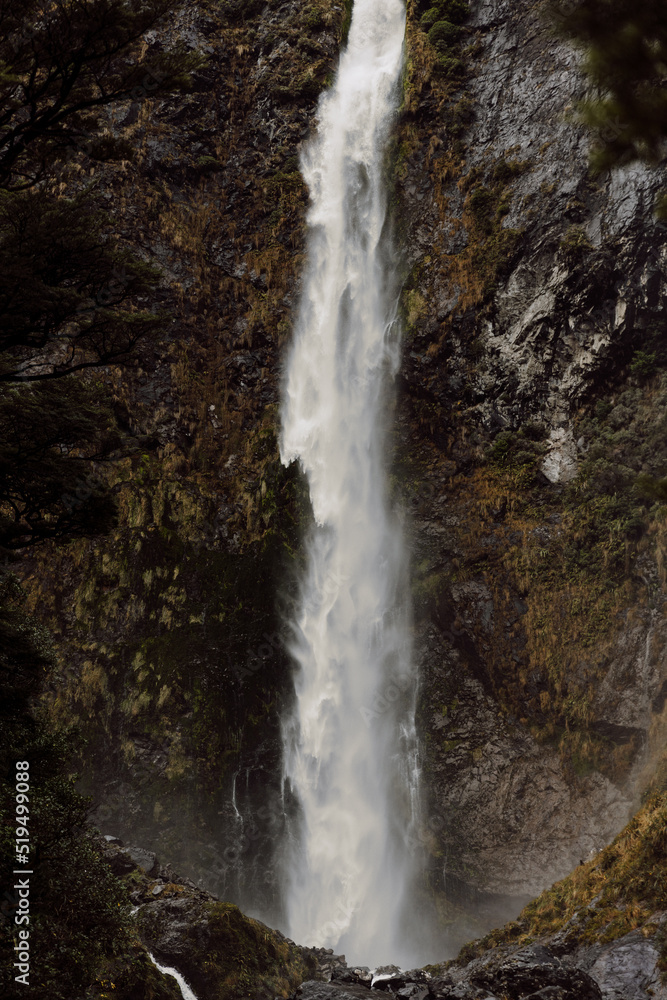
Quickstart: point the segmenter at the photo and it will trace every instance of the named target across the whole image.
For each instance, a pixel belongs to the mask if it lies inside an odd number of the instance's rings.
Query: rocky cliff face
[[[112,870],[127,886],[133,906],[136,934],[131,952],[117,956],[102,985],[113,980],[112,988],[120,1000],[159,996],[159,1000],[181,996],[181,991],[170,974],[159,974],[156,963],[169,970],[177,970],[201,1000],[242,1000],[251,996],[257,1000],[272,1000],[276,996],[288,996],[305,978],[321,979],[331,975],[334,961],[329,953],[298,947],[281,933],[245,916],[233,904],[223,903],[188,879],[180,878],[169,865],[162,865],[154,853],[141,848],[127,847],[114,837],[101,845],[102,854]]]
[[[134,905],[137,939],[129,953],[117,956],[105,977],[112,977],[119,997],[172,996],[169,988],[173,981],[148,965],[147,949],[169,968],[178,970],[195,989],[199,1000],[260,1000],[287,995],[293,1000],[361,1000],[380,994],[426,1000],[643,1000],[667,995],[663,979],[665,960],[665,908],[667,889],[664,876],[666,795],[654,795],[610,846],[526,907],[517,920],[464,947],[455,960],[408,971],[389,966],[374,970],[348,966],[344,957],[321,949],[303,949],[268,927],[246,917],[233,905],[221,903],[160,863],[153,853],[114,842],[103,844],[103,854],[113,871],[128,884]]]
[[[444,885],[492,911],[500,896],[527,897],[592,855],[624,824],[636,798],[641,762],[660,739],[665,669],[661,528],[664,510],[641,492],[641,483],[665,475],[665,450],[653,435],[664,419],[663,360],[655,341],[665,316],[667,233],[651,211],[665,172],[634,165],[598,179],[588,173],[589,137],[572,121],[573,103],[584,92],[577,54],[554,38],[538,4],[474,2],[462,54],[467,74],[460,86],[441,76],[420,30],[413,23],[397,186],[410,271],[403,300],[408,331],[401,387],[397,479],[404,485],[414,532],[416,616],[422,654],[421,718],[432,821],[423,838],[432,847]]]
[[[284,811],[274,803],[279,787],[279,710],[289,692],[289,668],[280,633],[280,590],[288,594],[307,502],[296,470],[282,470],[274,436],[282,349],[287,340],[303,241],[306,192],[297,167],[298,145],[309,133],[318,95],[335,67],[346,11],[338,5],[191,3],[163,31],[147,38],[147,61],[167,38],[203,53],[207,62],[184,97],[163,99],[154,82],[134,102],[114,107],[108,129],[127,138],[135,154],[121,163],[101,163],[84,157],[63,169],[64,191],[90,182],[102,206],[112,207],[121,237],[161,266],[165,278],[157,296],[170,317],[158,342],[146,344],[132,369],[108,371],[119,421],[139,448],[112,471],[121,515],[112,536],[41,556],[25,565],[35,610],[49,622],[61,650],[61,668],[52,678],[47,700],[56,720],[77,721],[92,740],[83,780],[97,802],[92,818],[102,829],[154,847],[223,896],[238,899],[240,873],[251,899],[267,914],[279,912],[273,860]]]
[[[392,159],[394,219],[403,247],[405,354],[399,385],[392,483],[412,537],[415,626],[422,682],[419,710],[428,816],[415,850],[425,850],[442,920],[457,923],[448,947],[473,935],[475,913],[487,928],[599,849],[625,824],[664,728],[666,631],[664,624],[667,359],[658,336],[664,322],[667,233],[652,217],[652,200],[665,172],[633,167],[596,179],[587,170],[588,138],[568,117],[583,86],[575,53],[554,40],[535,3],[473,0],[453,77],[430,43],[411,0],[403,106]],[[291,688],[280,628],[308,511],[298,472],[279,466],[275,435],[281,353],[288,339],[302,261],[306,194],[298,170],[298,148],[313,127],[317,95],[334,70],[349,5],[318,2],[193,3],[165,30],[209,58],[187,97],[166,101],[152,91],[115,111],[108,128],[127,137],[136,151],[133,160],[103,165],[83,156],[62,175],[71,189],[91,177],[102,205],[113,206],[123,238],[163,267],[161,299],[173,318],[132,369],[108,372],[119,418],[141,447],[113,471],[121,518],[114,535],[25,562],[34,608],[55,633],[63,656],[48,699],[55,718],[79,721],[92,739],[85,780],[97,799],[93,820],[103,829],[153,849],[211,890],[279,920],[281,903],[275,875],[281,828],[279,715]]]

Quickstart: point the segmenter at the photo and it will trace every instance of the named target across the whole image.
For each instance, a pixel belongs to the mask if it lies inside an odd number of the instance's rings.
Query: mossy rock
[[[322,9],[314,5],[307,8],[304,15],[304,23],[306,28],[312,32],[319,32],[323,30],[326,25],[324,13]]]
[[[441,76],[453,79],[453,78],[460,77],[465,73],[465,64],[461,59],[447,54],[440,54],[435,68],[438,74]]]
[[[119,968],[117,963],[105,973],[99,976],[96,983],[100,997],[113,996],[114,1000],[182,1000],[182,994],[179,985],[174,977],[161,973],[151,961],[145,950],[137,948],[136,953],[126,960],[126,964]]]
[[[142,940],[159,956],[178,967],[199,996],[214,996],[219,1000],[272,1000],[276,997],[286,997],[307,978],[312,978],[316,964],[315,959],[281,935],[258,921],[247,917],[232,903],[187,901],[181,899],[163,903],[149,903],[139,912],[138,921]]]
[[[613,842],[589,862],[579,865],[571,875],[555,884],[526,906],[517,920],[464,947],[452,964],[464,965],[489,949],[508,944],[526,945],[537,940],[547,941],[547,937],[567,930],[568,950],[581,945],[611,942],[646,924],[655,913],[664,911],[667,905],[667,794],[661,793],[650,798]],[[661,942],[661,961],[665,962],[665,945]]]

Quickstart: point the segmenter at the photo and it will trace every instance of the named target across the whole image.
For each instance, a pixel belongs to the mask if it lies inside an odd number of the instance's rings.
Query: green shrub
[[[446,20],[442,20],[436,22],[431,28],[428,33],[429,41],[433,44],[435,48],[442,52],[451,47],[459,38],[461,31],[459,27]]]
[[[655,352],[648,352],[641,350],[637,350],[634,354],[630,366],[630,370],[633,375],[638,376],[649,376],[655,373],[657,365],[657,357]]]
[[[300,164],[298,156],[295,155],[288,157],[283,166],[281,173],[284,175],[289,175],[295,173],[300,173]]]
[[[465,65],[462,60],[448,54],[440,54],[438,58],[437,67],[440,74],[451,78],[462,75],[465,70]]]
[[[501,464],[505,462],[510,452],[514,438],[514,433],[507,431],[503,431],[498,434],[487,452],[487,459],[493,463]]]
[[[642,498],[663,503],[667,502],[667,477],[659,479],[653,477],[646,473],[638,475],[634,485],[636,493]]]
[[[199,156],[196,163],[197,168],[203,173],[208,173],[217,171],[222,169],[223,165],[218,159],[209,155]]]
[[[424,13],[420,20],[420,25],[423,30],[428,32],[440,18],[440,14],[437,8],[434,7]]]
[[[585,232],[580,226],[572,225],[568,229],[561,240],[560,245],[560,249],[567,262],[573,264],[579,262],[587,252],[594,248]]]
[[[467,18],[470,12],[468,4],[463,0],[436,0],[428,10],[422,14],[420,21],[421,27],[428,31],[437,21],[445,21],[455,24],[462,24]]]
[[[523,173],[529,166],[528,161],[519,161],[515,160],[509,161],[502,159],[495,164],[491,174],[491,180],[493,184],[500,183],[504,184]]]
[[[304,20],[305,26],[311,31],[315,32],[323,30],[325,23],[324,15],[321,9],[312,5],[305,11]]]
[[[516,470],[523,467],[534,471],[547,448],[543,442],[546,430],[540,425],[530,422],[516,432],[508,431],[501,431],[495,438],[486,453],[486,460],[489,464]]]
[[[443,20],[447,20],[455,24],[462,24],[468,17],[470,13],[470,9],[466,0],[440,0],[436,5],[442,16]]]

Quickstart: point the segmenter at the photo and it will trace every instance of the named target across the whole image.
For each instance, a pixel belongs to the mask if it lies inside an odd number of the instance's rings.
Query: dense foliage
[[[142,35],[178,6],[176,0],[149,0],[139,5],[120,0],[0,0],[0,550],[5,556],[48,538],[62,540],[106,531],[114,519],[114,503],[100,470],[122,445],[108,381],[88,370],[127,360],[141,338],[158,329],[163,320],[153,307],[138,309],[152,294],[159,273],[118,244],[111,219],[95,209],[92,193],[80,184],[79,194],[69,200],[60,196],[61,170],[80,161],[132,155],[104,129],[103,109],[112,102],[182,86],[199,58],[158,48],[147,63]],[[0,918],[1,994],[16,996],[14,961],[17,927],[15,822],[17,761],[28,762],[30,790],[20,806],[29,813],[30,976],[19,995],[34,1000],[100,995],[94,984],[102,969],[131,946],[127,892],[105,863],[94,840],[84,830],[89,801],[78,793],[67,766],[78,746],[74,733],[52,734],[37,705],[52,654],[47,633],[24,611],[22,589],[6,563],[0,570],[0,804],[6,818],[1,837],[3,899]]]
[[[64,165],[133,153],[105,128],[104,108],[120,98],[145,98],[159,88],[184,87],[188,71],[198,66],[198,57],[160,48],[147,57],[141,36],[177,6],[175,0],[152,0],[137,7],[122,0],[79,0],[46,4],[37,0],[0,0],[0,384],[5,384],[0,400],[0,549],[16,549],[44,538],[91,533],[107,528],[113,517],[113,501],[106,493],[94,460],[110,455],[112,441],[119,442],[107,384],[99,380],[71,381],[72,373],[127,361],[140,340],[160,328],[165,319],[153,308],[138,307],[151,298],[159,273],[121,246],[115,237],[111,218],[95,209],[91,192],[84,185],[73,199],[60,197],[58,181]],[[64,380],[56,390],[42,387],[42,382]]]
[[[596,91],[580,104],[582,118],[593,130],[597,140],[591,161],[597,169],[605,169],[638,158],[654,162],[660,158],[662,145],[667,135],[667,90],[664,85],[667,74],[667,7],[652,0],[580,0],[576,3],[553,0],[550,10],[559,33],[585,50],[585,70]]]
[[[147,296],[159,277],[158,272],[117,245],[108,233],[109,220],[94,210],[84,195],[72,200],[56,198],[39,189],[33,192],[0,194],[0,382],[25,382],[51,380],[81,370],[126,360],[141,337],[158,328],[161,317],[133,308],[137,296]]]
[[[127,947],[129,941],[127,896],[124,886],[110,872],[91,839],[82,833],[88,802],[77,791],[65,768],[75,746],[72,734],[51,735],[41,719],[30,711],[31,700],[38,693],[44,669],[52,662],[48,634],[22,609],[23,595],[15,579],[5,575],[0,582],[0,801],[3,816],[7,817],[0,834],[3,898],[0,940],[0,987],[4,996],[15,996],[14,968],[18,895],[13,887],[21,877],[13,875],[15,861],[16,761],[29,761],[29,865],[29,924],[20,925],[30,931],[31,973],[28,986],[21,985],[21,995],[28,1000],[56,1000],[80,996],[93,980],[100,959]]]
[[[0,441],[0,545],[7,550],[16,550],[49,538],[64,538],[95,534],[105,530],[113,521],[115,513],[113,498],[92,468],[93,460],[104,460],[119,442],[111,413],[102,403],[103,393],[97,385],[72,376],[60,383],[26,387],[8,386],[0,395],[0,426],[3,432]]]
[[[435,66],[440,75],[448,77],[458,77],[463,73],[464,63],[459,57],[461,53],[459,43],[464,36],[462,26],[470,14],[470,9],[466,0],[418,0],[413,11],[418,18],[421,29],[427,33],[429,41],[438,54]]]
[[[99,110],[115,101],[155,91],[160,85],[172,88],[187,82],[187,71],[198,64],[198,60],[179,51],[155,52],[148,63],[139,44],[145,32],[159,24],[160,19],[180,6],[180,0],[146,0],[138,5],[121,0],[0,0],[0,187],[15,189],[28,186],[49,175],[54,158],[83,144],[91,144],[93,153],[113,148],[113,137],[102,132]]]

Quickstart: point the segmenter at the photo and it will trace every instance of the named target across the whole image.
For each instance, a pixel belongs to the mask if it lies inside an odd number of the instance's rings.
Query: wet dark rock
[[[158,954],[172,963],[182,963],[183,958],[189,955],[195,944],[205,948],[208,938],[204,919],[205,913],[202,903],[198,899],[186,898],[171,898],[145,904],[141,909],[139,919],[140,932],[144,941]]]
[[[291,1000],[357,1000],[361,999],[369,1000],[371,993],[367,987],[353,983],[325,983],[314,981],[307,981],[302,984],[292,996]]]
[[[407,987],[410,982],[409,974],[398,974],[387,977],[375,978],[372,985],[374,990],[390,993],[396,995],[410,995],[400,992]]]
[[[129,873],[137,868],[137,864],[133,860],[128,854],[120,850],[103,850],[102,854],[114,875],[121,876]]]
[[[123,841],[119,838],[112,835],[105,835],[103,839],[108,844],[112,844],[118,847],[123,847],[124,845]]]
[[[331,981],[335,983],[354,984],[364,986],[370,990],[373,976],[371,972],[367,967],[359,968],[350,968],[341,966],[333,969],[331,977]]]
[[[141,848],[131,847],[122,849],[134,863],[135,867],[139,867],[149,875],[156,875],[159,869],[159,866],[156,854]]]
[[[604,1000],[646,1000],[650,998],[664,998],[667,994],[660,967],[661,961],[659,942],[650,936],[646,936],[638,929],[606,945],[599,944],[580,949],[576,958],[600,986]],[[664,926],[664,914],[656,914],[651,923]],[[649,926],[646,930],[654,930]]]
[[[601,1000],[602,994],[599,986],[583,969],[567,967],[546,948],[542,946],[535,946],[515,954],[508,959],[496,970],[475,972],[470,977],[472,984],[505,994],[511,1000],[521,1000],[541,990],[547,989],[556,990],[556,996],[562,995],[563,1000]]]
[[[459,157],[442,112],[423,93],[415,112],[423,145],[407,162],[399,200],[408,231],[407,252],[424,306],[411,332],[401,371],[403,447],[414,451],[416,421],[430,439],[411,540],[416,564],[429,566],[423,577],[442,589],[436,601],[417,611],[421,678],[420,731],[425,740],[424,773],[431,804],[431,832],[449,866],[440,888],[455,887],[457,901],[479,900],[482,925],[501,923],[520,910],[522,903],[597,851],[623,827],[632,809],[636,771],[617,776],[594,769],[582,775],[568,773],[554,747],[533,737],[550,718],[548,713],[517,711],[511,724],[493,672],[525,677],[523,699],[537,701],[548,685],[530,661],[523,624],[534,609],[529,594],[511,594],[516,611],[499,634],[500,602],[489,580],[496,572],[493,557],[523,543],[511,529],[511,509],[494,499],[486,511],[487,531],[477,545],[478,561],[466,562],[471,542],[464,531],[447,529],[468,475],[499,432],[516,433],[534,421],[546,449],[533,483],[552,501],[580,468],[588,446],[574,427],[580,406],[617,380],[652,328],[663,329],[667,310],[667,230],[651,209],[657,191],[666,184],[666,170],[633,163],[592,183],[588,172],[589,135],[569,119],[566,110],[585,91],[579,54],[553,37],[545,20],[531,0],[481,0],[473,5],[469,28],[479,50],[468,66],[469,76],[453,101],[470,101],[473,111],[457,140],[462,156],[445,184],[421,152],[429,142]],[[656,712],[662,711],[667,632],[646,607],[640,619],[610,643],[609,660],[592,707],[591,735],[640,754],[646,749]],[[521,233],[517,249],[473,309],[458,305],[480,277],[466,262],[465,243],[476,235],[465,223],[463,186],[474,183],[491,190],[494,168],[512,162],[524,164],[505,189],[508,211],[501,226]],[[432,471],[435,454],[457,462],[456,486]],[[557,519],[537,544],[547,553],[563,543]],[[581,228],[584,249],[579,259],[565,250],[574,225]],[[436,242],[456,257],[458,268],[443,276],[442,257],[432,251]],[[584,667],[568,680],[573,686],[589,684]],[[427,185],[432,193],[420,204],[414,196]],[[625,427],[629,414],[618,411],[612,419]],[[516,574],[509,573],[502,586],[516,586]],[[503,642],[503,653],[494,663],[493,648]],[[655,566],[641,574],[655,579]]]
[[[416,1000],[512,1000],[526,1000],[530,998],[544,1000],[602,1000],[603,994],[598,984],[586,970],[578,966],[565,964],[544,946],[537,945],[509,953],[505,950],[487,952],[462,968],[452,967],[446,975],[434,977],[422,970],[405,972],[375,981],[371,992]],[[333,991],[324,991],[316,984],[305,984],[306,992],[295,995],[300,998],[343,998],[342,984],[332,982]]]
[[[99,845],[109,864],[124,875],[131,864],[132,900],[140,939],[160,960],[182,972],[203,1000],[214,1000],[222,982],[227,982],[238,958],[254,967],[256,950],[261,968],[276,963],[269,975],[260,975],[247,996],[253,1000],[274,1000],[274,984],[289,984],[290,1000],[370,1000],[371,996],[390,996],[414,1000],[648,1000],[667,996],[661,981],[658,946],[667,914],[656,912],[645,925],[616,940],[602,944],[593,937],[585,940],[586,922],[596,920],[597,897],[559,931],[530,946],[500,945],[483,952],[465,964],[448,963],[444,966],[403,971],[393,964],[372,971],[366,967],[348,966],[344,955],[335,955],[332,949],[299,947],[282,934],[244,916],[235,906],[220,902],[189,880],[180,878],[169,865],[162,865],[153,854],[136,847],[122,848],[99,837]],[[206,955],[208,972],[204,975],[200,969]]]

